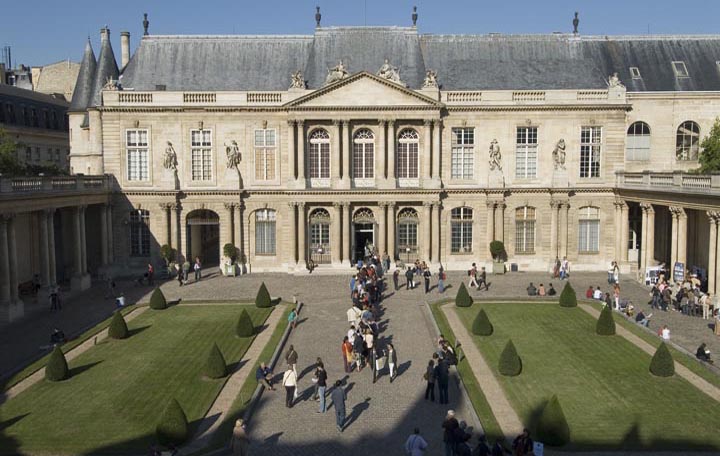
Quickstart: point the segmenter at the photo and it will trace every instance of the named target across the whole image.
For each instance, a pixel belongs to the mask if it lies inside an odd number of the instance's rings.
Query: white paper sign
[[[535,456],[543,456],[544,452],[544,444],[539,442],[534,442],[533,445],[533,452]]]

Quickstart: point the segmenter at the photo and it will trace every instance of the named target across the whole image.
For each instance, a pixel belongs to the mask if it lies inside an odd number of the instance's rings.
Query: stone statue
[[[228,169],[235,168],[239,171],[239,166],[241,159],[241,154],[239,150],[239,147],[236,141],[232,140],[230,146],[226,145],[226,150],[227,162],[226,164]]]
[[[427,69],[425,78],[423,84],[423,88],[438,88],[437,75],[437,73],[433,70],[428,70]]]
[[[399,70],[395,67],[390,64],[388,59],[385,59],[384,63],[381,67],[377,73],[377,75],[383,78],[397,83],[401,83]]]
[[[104,85],[102,90],[116,91],[120,89],[120,85],[118,80],[114,80],[112,77],[108,77]]]
[[[489,162],[491,171],[497,169],[502,172],[502,167],[501,162],[502,158],[499,145],[497,139],[493,139],[490,145],[489,150],[489,158],[490,156]]]
[[[170,141],[167,141],[167,144],[164,155],[163,164],[164,168],[172,171],[177,172],[178,162],[176,153],[172,144]]]
[[[578,30],[579,21],[578,12],[575,12],[573,22],[573,33],[577,35],[579,33]]]
[[[625,88],[625,87],[620,80],[617,72],[616,72],[609,76],[608,80],[608,84],[609,88],[613,88],[618,87]]]
[[[330,84],[337,81],[347,78],[349,74],[344,65],[340,59],[338,65],[328,70],[328,74],[326,78],[325,84]]]
[[[566,151],[566,145],[564,139],[560,139],[557,143],[552,153],[553,160],[554,164],[554,169],[556,170],[561,169],[565,169]]]
[[[306,82],[304,79],[302,71],[298,70],[297,71],[291,74],[291,82],[290,89],[305,89],[306,87]]]

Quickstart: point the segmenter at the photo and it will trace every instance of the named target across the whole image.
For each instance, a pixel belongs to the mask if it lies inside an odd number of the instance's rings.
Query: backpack
[[[467,272],[467,275],[470,276],[471,276],[471,270],[470,268]]]

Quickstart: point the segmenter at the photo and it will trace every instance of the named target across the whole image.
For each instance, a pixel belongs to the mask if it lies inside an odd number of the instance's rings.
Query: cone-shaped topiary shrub
[[[114,339],[124,339],[128,337],[129,333],[127,325],[121,312],[118,311],[114,314],[108,329],[108,337]]]
[[[663,341],[658,347],[651,361],[649,370],[653,375],[661,377],[669,377],[673,376],[675,371],[673,358],[668,348]]]
[[[456,297],[455,302],[457,307],[469,307],[473,305],[473,300],[471,296],[470,296],[464,283],[461,282]]]
[[[167,302],[165,297],[160,288],[155,288],[151,296],[150,303],[150,308],[157,310],[162,310],[167,308]]]
[[[499,361],[499,372],[505,376],[516,376],[520,374],[522,370],[522,362],[512,341],[509,339],[501,354]]]
[[[59,346],[56,345],[50,357],[45,369],[45,377],[47,380],[55,382],[64,380],[70,377],[70,373],[65,356]]]
[[[488,336],[492,335],[494,330],[493,326],[485,312],[484,309],[480,309],[473,323],[472,330],[474,335],[483,336]]]
[[[204,371],[205,375],[210,378],[215,379],[225,377],[227,373],[227,365],[225,359],[216,343],[214,343],[208,355]]]
[[[161,445],[178,445],[186,441],[188,436],[188,425],[187,418],[182,408],[176,399],[172,399],[164,411],[156,428],[156,437]]]
[[[613,313],[610,307],[606,305],[602,310],[596,324],[596,333],[599,335],[615,335],[616,331],[616,327],[613,316]]]
[[[536,440],[550,446],[558,447],[567,444],[570,439],[570,430],[566,419],[558,399],[555,394],[545,406],[539,417],[537,425]]]
[[[243,309],[238,320],[236,328],[236,334],[240,337],[249,337],[253,336],[254,332],[254,325],[250,316],[248,312],[244,309]]]
[[[257,294],[255,302],[257,308],[267,308],[271,307],[271,298],[266,286],[263,281],[260,287]]]
[[[566,283],[561,293],[559,301],[561,307],[577,307],[577,299],[576,294],[573,288],[570,283],[571,282],[566,282]]]

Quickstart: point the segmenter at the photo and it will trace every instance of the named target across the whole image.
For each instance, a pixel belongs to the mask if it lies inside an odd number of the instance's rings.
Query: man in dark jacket
[[[453,410],[448,410],[445,420],[443,421],[442,428],[444,432],[443,435],[443,439],[445,450],[445,455],[454,455],[455,439],[455,431],[459,428],[459,424],[456,418]]]
[[[439,397],[439,404],[447,404],[449,401],[448,396],[449,376],[449,372],[447,362],[442,358],[438,363],[435,368],[435,375],[436,381],[438,385]]]
[[[533,450],[533,442],[530,436],[528,429],[524,429],[522,433],[514,439],[512,446],[514,455],[522,456],[531,454]]]
[[[408,267],[405,273],[406,281],[406,290],[408,290],[414,288],[414,277],[412,269]]]
[[[346,394],[340,379],[335,382],[335,386],[331,394],[331,397],[335,411],[336,417],[336,424],[339,431],[343,432],[345,421],[346,411],[346,407],[345,403],[346,399]]]

